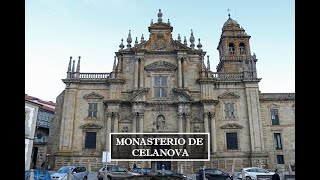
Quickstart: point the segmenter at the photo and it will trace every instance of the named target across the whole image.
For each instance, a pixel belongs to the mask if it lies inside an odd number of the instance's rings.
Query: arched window
[[[235,54],[235,50],[234,45],[233,43],[229,43],[229,47],[228,45],[229,49],[229,54]]]
[[[239,50],[241,55],[244,54],[246,54],[245,45],[242,41],[239,45]]]

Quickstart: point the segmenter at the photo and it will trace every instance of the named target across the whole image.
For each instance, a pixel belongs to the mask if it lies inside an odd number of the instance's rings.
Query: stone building
[[[52,162],[56,168],[69,164],[90,165],[93,170],[101,167],[102,151],[110,150],[108,139],[110,132],[172,132],[210,132],[210,161],[192,162],[165,162],[167,167],[177,170],[181,165],[186,172],[194,172],[204,165],[208,167],[215,167],[226,170],[230,170],[233,163],[236,169],[249,166],[261,166],[267,168],[272,168],[295,162],[295,145],[294,113],[295,93],[260,93],[258,84],[261,80],[257,74],[256,64],[258,59],[250,49],[250,37],[236,21],[229,17],[223,26],[218,47],[220,61],[215,72],[211,70],[209,58],[203,49],[200,40],[196,40],[192,31],[189,40],[189,46],[186,36],[182,39],[179,34],[177,39],[172,38],[173,28],[169,21],[163,22],[161,10],[159,10],[157,22],[152,22],[148,28],[149,32],[149,39],[145,40],[143,34],[139,42],[137,37],[133,42],[130,30],[125,44],[121,39],[120,49],[115,54],[112,72],[108,73],[80,73],[80,56],[76,65],[74,60],[70,59],[66,78],[62,80],[66,85],[65,90],[59,96],[58,106],[53,123],[55,128],[50,136],[56,139],[48,139],[51,146]],[[130,162],[135,163],[143,167],[150,166],[150,162]],[[125,165],[129,162],[112,162]],[[161,118],[162,124],[157,123]]]
[[[53,116],[54,116],[55,108],[55,103],[51,101],[45,101],[38,98],[26,94],[24,99],[28,102],[32,102],[35,103],[39,106],[35,117],[36,119],[34,131],[32,136],[31,137],[33,141],[33,144],[31,156],[31,161],[32,167],[29,167],[35,169],[48,168],[48,158],[49,154],[47,152],[47,145],[49,134],[49,130]]]

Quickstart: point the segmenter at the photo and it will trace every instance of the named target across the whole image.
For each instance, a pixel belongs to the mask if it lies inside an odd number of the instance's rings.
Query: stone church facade
[[[188,42],[186,38],[182,39],[179,35],[177,40],[172,38],[173,28],[169,22],[163,22],[161,10],[159,10],[157,22],[152,22],[148,28],[150,34],[148,40],[144,40],[143,34],[140,41],[136,38],[133,45],[130,30],[128,35],[126,47],[122,40],[115,57],[112,72],[108,73],[80,73],[80,56],[76,65],[74,60],[70,59],[66,78],[62,80],[66,85],[65,90],[58,96],[55,116],[50,131],[48,151],[54,156],[50,157],[51,162],[55,169],[68,164],[90,165],[91,169],[99,169],[102,165],[102,152],[110,149],[108,140],[110,132],[142,132],[147,133],[206,132],[210,133],[210,161],[188,162],[173,161],[169,164],[171,169],[177,170],[181,167],[188,172],[195,172],[204,165],[230,171],[233,163],[236,169],[251,166],[261,166],[269,169],[295,163],[295,93],[260,93],[258,84],[261,79],[257,75],[256,65],[257,61],[256,55],[250,51],[250,37],[240,25],[229,16],[228,20],[223,25],[219,43],[217,48],[220,58],[216,71],[211,71],[209,59],[202,47],[200,40],[196,41],[192,31]],[[151,162],[124,162],[120,161],[111,163],[125,165],[136,163],[142,167],[150,167]]]

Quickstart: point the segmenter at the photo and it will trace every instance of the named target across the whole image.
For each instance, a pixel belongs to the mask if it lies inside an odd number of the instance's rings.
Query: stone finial
[[[187,40],[185,35],[184,38],[184,45],[187,46]]]
[[[202,48],[202,44],[200,42],[200,37],[198,40],[199,42],[197,46],[199,50]]]
[[[68,71],[66,72],[71,72],[71,66],[72,60],[72,56],[70,56],[70,59],[68,67]]]
[[[178,36],[178,40],[181,44],[181,38],[179,33]]]
[[[114,73],[116,70],[116,56],[114,56],[113,70]]]
[[[75,71],[75,60],[73,60],[72,71],[73,74]]]
[[[206,69],[204,61],[204,57],[202,57],[202,70],[204,71]]]
[[[142,34],[140,42],[142,42],[140,43],[144,42],[144,38],[143,34]]]
[[[162,23],[162,16],[161,9],[159,9],[158,18],[158,23]]]
[[[131,36],[131,30],[129,30],[128,39],[127,37],[127,41],[128,45],[127,43],[127,48],[130,48],[131,46],[132,39]]]
[[[209,55],[207,55],[207,70],[210,70],[210,66]]]
[[[169,18],[167,24],[170,25],[170,23]]]
[[[77,69],[76,67],[76,72],[80,72],[80,62],[81,56],[79,56],[78,58]]]
[[[138,44],[138,40],[136,36],[134,47],[135,46],[139,45]]]
[[[123,37],[121,40],[121,45],[120,43],[119,47],[121,50],[124,48],[123,39]]]
[[[190,39],[189,39],[191,43],[190,46],[193,50],[195,45],[194,43],[195,39],[195,37],[194,39],[192,28],[191,30],[191,34]]]
[[[151,21],[150,25],[153,25],[153,19],[151,19]]]

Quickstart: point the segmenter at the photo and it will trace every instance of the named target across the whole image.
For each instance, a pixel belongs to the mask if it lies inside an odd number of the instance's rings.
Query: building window
[[[279,133],[274,133],[275,148],[278,149],[276,150],[282,149],[281,136],[281,134]]]
[[[96,132],[86,132],[85,143],[85,148],[88,149],[96,149]]]
[[[229,54],[235,54],[235,50],[234,45],[233,43],[229,43],[229,47],[228,45],[229,49]]]
[[[284,164],[284,156],[282,155],[277,155],[277,164]]]
[[[225,118],[235,118],[235,104],[233,103],[225,103],[225,110],[224,108],[225,114]]]
[[[167,95],[167,77],[159,76],[155,77],[154,78],[154,97],[166,97]]]
[[[237,150],[238,148],[238,142],[237,133],[235,132],[231,133],[226,133],[227,147],[228,150]]]
[[[245,49],[245,45],[242,41],[239,45],[240,54],[243,55],[241,54],[246,54]]]
[[[278,109],[271,109],[271,115],[272,125],[279,125],[279,120]]]
[[[97,103],[89,103],[88,116],[89,117],[97,117]]]

